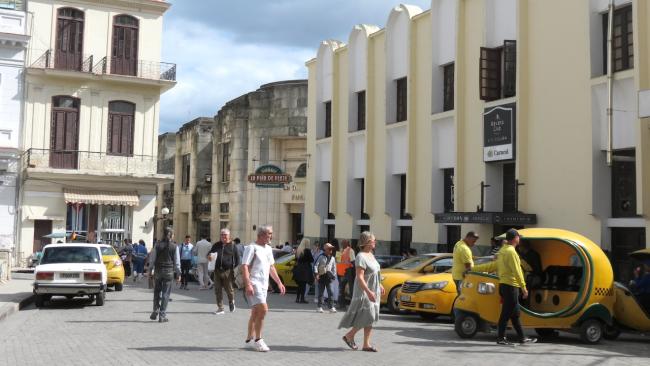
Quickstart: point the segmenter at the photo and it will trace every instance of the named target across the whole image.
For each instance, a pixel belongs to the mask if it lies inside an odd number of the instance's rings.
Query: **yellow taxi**
[[[381,297],[380,301],[381,305],[385,305],[390,312],[399,312],[399,301],[398,292],[403,283],[413,278],[425,274],[436,273],[440,273],[450,269],[452,264],[452,253],[427,253],[429,254],[418,255],[404,260],[388,268],[381,270],[381,283],[386,292]]]
[[[125,275],[125,273],[123,265],[119,255],[112,246],[100,244],[99,246],[102,254],[102,260],[106,267],[108,276],[107,282],[107,286],[114,286],[115,291],[122,291]]]
[[[279,258],[275,260],[275,264],[274,265],[278,274],[280,277],[285,287],[297,287],[296,283],[293,279],[293,269],[296,263],[295,256],[294,254],[289,254]]]
[[[434,273],[416,277],[404,283],[398,293],[399,309],[402,310],[415,312],[425,319],[434,319],[440,315],[452,315],[453,305],[457,295],[457,289],[450,270],[441,273]],[[452,266],[453,262],[453,258],[444,258],[436,262],[437,267],[443,268]],[[491,256],[487,257],[475,258],[475,264],[480,264],[488,262],[495,258]]]

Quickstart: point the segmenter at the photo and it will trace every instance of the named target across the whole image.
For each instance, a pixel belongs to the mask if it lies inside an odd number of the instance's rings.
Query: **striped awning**
[[[64,199],[66,203],[79,203],[103,205],[114,205],[135,206],[139,205],[139,197],[137,192],[121,192],[99,191],[92,191],[72,189],[64,189]]]

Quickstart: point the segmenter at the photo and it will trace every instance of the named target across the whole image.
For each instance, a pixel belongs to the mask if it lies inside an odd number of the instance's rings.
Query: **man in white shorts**
[[[247,246],[244,252],[242,260],[244,281],[245,285],[245,296],[252,307],[248,325],[248,334],[246,340],[246,344],[261,352],[266,352],[270,350],[262,338],[262,330],[265,316],[268,311],[266,300],[269,282],[269,274],[277,284],[281,294],[285,295],[285,288],[280,279],[273,265],[274,261],[272,249],[270,245],[273,232],[272,227],[268,225],[263,225],[258,228],[256,241]]]

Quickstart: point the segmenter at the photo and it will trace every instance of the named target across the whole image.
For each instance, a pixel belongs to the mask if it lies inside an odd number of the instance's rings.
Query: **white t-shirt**
[[[269,245],[260,246],[254,242],[245,247],[242,262],[242,264],[248,264],[249,266],[250,279],[251,283],[254,287],[259,287],[264,290],[268,289],[269,280],[270,266],[274,264],[274,259],[272,249]]]

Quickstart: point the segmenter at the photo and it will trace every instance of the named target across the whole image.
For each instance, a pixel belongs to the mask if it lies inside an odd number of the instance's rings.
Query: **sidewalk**
[[[33,274],[29,273],[12,273],[12,278],[9,282],[0,284],[0,321],[11,315],[30,303],[33,299],[32,287],[33,279]]]

